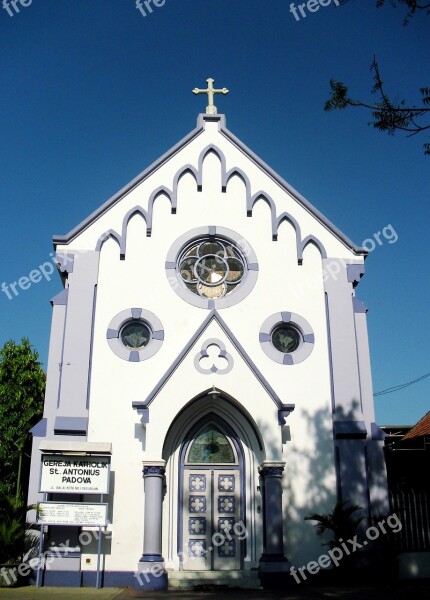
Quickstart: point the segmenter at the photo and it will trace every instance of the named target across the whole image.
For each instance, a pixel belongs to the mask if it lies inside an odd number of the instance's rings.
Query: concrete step
[[[234,571],[176,571],[168,572],[168,581],[169,589],[197,589],[218,587],[229,588],[254,589],[261,589],[261,584],[257,571],[244,571],[236,570]]]

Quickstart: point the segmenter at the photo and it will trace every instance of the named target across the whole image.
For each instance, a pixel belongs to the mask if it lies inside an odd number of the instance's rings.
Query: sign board
[[[107,504],[95,503],[84,503],[40,502],[38,505],[37,522],[46,525],[62,525],[85,526],[107,526]]]
[[[107,494],[109,489],[110,456],[62,455],[52,455],[42,454],[42,466],[40,492],[59,493],[98,494]]]

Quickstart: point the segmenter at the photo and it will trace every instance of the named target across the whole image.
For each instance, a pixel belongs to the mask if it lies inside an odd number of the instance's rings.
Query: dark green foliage
[[[334,80],[330,80],[330,85],[332,92],[332,97],[325,103],[324,110],[328,111],[333,110],[343,109],[354,101],[348,98],[348,89],[342,82],[338,82]]]
[[[364,517],[356,514],[357,512],[362,511],[362,508],[347,501],[342,502],[337,502],[331,513],[324,515],[325,514],[314,513],[305,517],[304,520],[316,521],[315,527],[317,535],[321,537],[328,533],[333,537],[325,544],[331,548],[339,547],[342,541],[353,538],[357,533],[359,527]]]
[[[0,492],[0,564],[7,564],[20,563],[23,559],[24,555],[36,549],[38,541],[38,536],[29,529],[30,525],[26,521],[27,506],[22,500]]]
[[[33,351],[28,339],[23,338],[20,345],[12,341],[7,342],[0,351],[0,491],[9,494],[15,494],[16,498],[20,498],[21,482],[28,480],[28,456],[31,446],[31,436],[28,431],[39,421],[42,416],[45,384],[45,374],[38,361],[38,353]]]

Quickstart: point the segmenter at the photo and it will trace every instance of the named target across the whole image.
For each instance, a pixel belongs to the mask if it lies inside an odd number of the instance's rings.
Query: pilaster
[[[143,554],[139,561],[137,578],[142,588],[149,590],[158,590],[167,589],[167,576],[164,566],[164,559],[162,555],[162,511],[163,491],[165,468],[165,461],[145,461],[143,464],[143,471],[145,500],[144,517],[144,537]]]
[[[284,555],[283,526],[282,493],[282,481],[285,463],[281,461],[270,462],[266,461],[260,465],[259,471],[263,486],[263,553],[260,559],[259,571],[260,569],[260,575],[282,573],[287,570],[287,560]]]
[[[86,435],[88,416],[89,388],[91,363],[91,350],[95,304],[95,291],[98,278],[99,258],[99,251],[86,251],[74,253],[73,269],[68,275],[68,289],[67,316],[65,325],[62,358],[60,366],[61,376],[57,416],[53,433],[65,435]]]

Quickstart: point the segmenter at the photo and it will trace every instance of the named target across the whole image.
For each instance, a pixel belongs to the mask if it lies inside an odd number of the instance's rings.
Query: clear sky
[[[204,86],[207,77],[214,77],[216,86],[230,88],[230,95],[216,99],[219,110],[227,115],[227,127],[358,244],[371,239],[375,247],[366,261],[367,272],[356,293],[369,308],[368,321],[375,392],[416,378],[429,371],[430,313],[428,303],[430,157],[424,157],[421,137],[389,137],[368,126],[369,115],[356,108],[337,113],[323,111],[331,77],[349,84],[351,95],[367,100],[372,83],[369,66],[376,53],[386,86],[392,96],[419,102],[418,88],[429,85],[429,47],[430,17],[419,15],[403,28],[404,8],[375,8],[376,0],[352,0],[342,7],[332,3],[297,21],[289,10],[290,0],[169,0],[144,16],[133,0],[24,0],[15,12],[9,0],[9,11],[0,7],[0,161],[1,245],[0,282],[11,283],[52,260],[52,234],[65,234],[194,127],[198,112],[204,112],[205,98],[192,95],[191,89]],[[10,299],[0,291],[0,343],[28,336],[46,365],[51,315],[49,299],[61,290],[60,277],[45,265],[46,277]],[[376,398],[377,421],[381,424],[413,424],[429,409],[430,377],[402,391]]]

